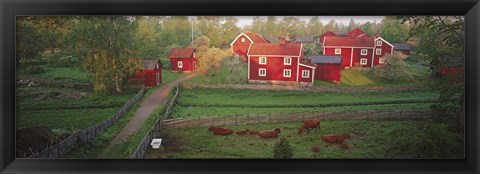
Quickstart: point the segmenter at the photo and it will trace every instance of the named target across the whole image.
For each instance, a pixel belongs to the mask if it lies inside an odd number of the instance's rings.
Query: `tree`
[[[274,16],[268,16],[267,19],[265,29],[266,30],[264,34],[267,36],[271,37],[271,36],[275,37],[280,35],[280,33],[277,28],[278,22],[277,18]]]
[[[223,39],[221,33],[223,32],[222,25],[221,20],[222,22],[223,17],[219,16],[197,16],[198,25],[198,29],[202,35],[206,36],[211,39],[209,40],[211,41],[211,45],[216,46],[220,46],[224,40]]]
[[[274,158],[292,158],[293,154],[293,151],[288,141],[285,137],[282,137],[279,142],[275,143],[274,150]]]
[[[465,65],[464,40],[465,36],[464,31],[464,16],[401,16],[397,18],[403,22],[412,25],[411,29],[409,33],[409,37],[416,37],[420,38],[420,43],[416,51],[417,57],[429,62],[438,62],[430,65],[432,72],[439,72],[444,69],[452,62],[460,62],[457,68],[463,68]],[[464,127],[464,104],[465,96],[463,74],[458,74],[457,79],[443,78],[435,78],[429,86],[431,90],[438,91],[440,96],[431,108],[433,113],[438,113],[440,117],[434,120],[445,123],[452,127],[458,128],[456,130],[463,133]]]
[[[252,31],[260,34],[261,35],[267,35],[266,29],[267,24],[265,19],[263,17],[257,16],[255,18],[254,16],[251,25],[251,29]]]
[[[354,20],[352,19],[354,18],[351,18],[349,24],[347,28],[347,31],[351,31],[356,28],[358,27],[358,23],[357,25]]]
[[[395,81],[409,79],[410,75],[405,69],[405,65],[404,61],[406,57],[403,53],[396,51],[392,54],[387,54],[382,58],[379,59],[384,59],[384,63],[385,62],[383,66],[376,67],[374,71],[375,77],[376,77],[382,80],[391,81]]]
[[[306,32],[304,33],[308,36],[319,36],[324,33],[323,25],[322,23],[317,16],[315,16],[310,18],[308,23],[306,27]]]
[[[240,31],[241,31],[239,27],[237,27],[238,20],[236,17],[232,16],[225,16],[224,19],[222,26],[222,30],[224,30],[220,33],[222,33],[222,47],[229,47],[228,43],[229,44],[232,40],[233,41]]]
[[[110,91],[122,92],[122,86],[127,76],[131,76],[141,68],[141,62],[135,54],[134,45],[134,34],[137,26],[134,19],[127,17],[103,16],[96,16],[94,17],[83,17],[78,24],[75,26],[71,36],[74,41],[75,48],[77,55],[82,56],[84,70],[94,77],[95,91],[104,93]]]
[[[16,43],[17,41],[16,50],[16,57],[17,64],[23,64],[27,62],[37,61],[41,59],[42,55],[41,54],[46,47],[47,49],[47,45],[45,42],[45,35],[43,35],[41,31],[38,27],[33,21],[32,17],[17,17],[16,24]]]
[[[227,76],[227,80],[229,83],[236,84],[241,84],[246,83],[248,79],[247,75],[248,75],[247,69],[247,65],[240,56],[236,55],[235,56],[227,58],[225,58],[223,62],[223,66],[226,67],[226,68],[228,72]]]
[[[150,58],[159,58],[163,50],[159,48],[160,39],[161,41],[160,34],[159,18],[152,16],[148,17],[142,16],[136,18],[136,22],[138,23],[138,27],[135,33],[135,39],[138,44],[135,45],[138,51],[138,56],[143,59]]]
[[[408,38],[409,27],[405,24],[402,24],[402,21],[398,20],[396,17],[392,16],[387,16],[381,21],[380,26],[381,37],[388,41],[393,43],[398,42],[405,42]]]

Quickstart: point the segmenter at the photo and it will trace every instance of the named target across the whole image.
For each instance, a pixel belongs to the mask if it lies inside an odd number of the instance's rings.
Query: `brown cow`
[[[254,135],[258,133],[257,132],[256,130],[249,130],[248,134],[250,135]]]
[[[307,128],[307,133],[309,133],[309,131],[311,128],[315,128],[317,130],[315,131],[320,130],[320,119],[314,119],[306,121],[305,121],[303,125],[299,128],[298,134],[301,134],[305,128],[306,130]]]
[[[278,137],[278,133],[280,133],[280,129],[278,128],[277,128],[273,130],[258,131],[257,133],[260,137],[265,138],[274,138]]]
[[[234,132],[238,135],[247,135],[249,131],[249,129],[245,129],[247,130],[240,130]]]
[[[234,132],[230,129],[226,128],[218,128],[211,126],[208,130],[212,132],[213,132],[214,135],[229,135],[233,133]]]
[[[339,134],[341,135],[335,134],[329,134],[321,136],[321,139],[330,143],[339,143],[339,144],[343,143],[343,141],[347,138],[349,138],[349,135],[345,133],[343,134]]]

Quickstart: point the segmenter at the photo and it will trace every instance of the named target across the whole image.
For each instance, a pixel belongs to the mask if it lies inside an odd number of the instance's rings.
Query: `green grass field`
[[[302,121],[283,123],[253,124],[233,126],[227,126],[233,130],[255,129],[256,130],[270,130],[276,128],[281,128],[280,137],[286,137],[293,149],[293,158],[414,158],[419,154],[398,154],[393,152],[391,147],[395,144],[395,139],[391,135],[397,131],[407,129],[418,130],[426,121],[372,120],[326,120],[321,122],[321,131],[308,134],[297,135],[297,128],[302,125]],[[264,139],[254,135],[239,136],[234,134],[226,136],[215,136],[204,127],[198,127],[194,128],[184,128],[166,129],[160,132],[160,137],[163,137],[162,147],[158,150],[148,150],[145,156],[147,158],[273,158],[273,150],[274,144],[280,139]],[[340,134],[345,132],[351,136],[344,143],[348,144],[349,149],[342,149],[339,144],[333,144],[325,142],[319,138],[321,135],[330,134]],[[455,154],[449,157],[456,158],[463,156],[463,151],[454,149]],[[312,146],[320,146],[320,152],[316,153],[311,151]],[[411,138],[414,139],[416,135],[414,133]]]
[[[229,73],[227,68],[223,66],[220,73],[209,78],[203,75],[199,75],[188,80],[187,81],[187,82],[205,84],[231,84],[231,83],[227,78]],[[240,84],[247,84],[247,79],[244,79],[246,80],[242,83],[237,83]],[[246,68],[242,70],[245,74],[247,73],[247,69]]]

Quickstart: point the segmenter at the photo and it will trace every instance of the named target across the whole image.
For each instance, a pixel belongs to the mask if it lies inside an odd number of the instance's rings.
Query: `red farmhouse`
[[[249,83],[261,83],[284,84],[295,84],[303,86],[313,86],[315,69],[314,65],[300,62],[303,56],[302,45],[301,43],[288,43],[284,37],[279,37],[280,43],[252,43],[248,53],[248,77]]]
[[[184,71],[193,71],[197,69],[197,60],[195,56],[195,51],[197,51],[193,48],[174,48],[169,55],[170,63],[170,67],[171,71],[179,72]]]
[[[340,83],[341,73],[341,69],[342,69],[340,65],[342,58],[341,56],[334,56],[314,55],[310,55],[307,60],[307,62],[316,65],[315,78],[315,80],[319,80],[328,81],[336,83]]]
[[[357,28],[349,32],[347,36],[325,36],[323,42],[323,55],[333,55],[342,57],[341,66],[344,67],[352,67],[358,65],[362,67],[368,67],[372,68],[377,65],[383,65],[384,60],[379,58],[381,58],[387,53],[392,54],[394,46],[388,42],[381,38],[379,32],[373,38],[359,29]]]
[[[248,31],[246,32],[244,32],[237,36],[230,45],[233,53],[241,56],[245,58],[246,58],[249,48],[251,43],[268,43],[268,41],[260,35],[259,34]]]
[[[135,83],[142,83],[138,80],[143,79],[144,87],[152,87],[160,85],[162,81],[162,73],[161,75],[162,66],[161,62],[158,60],[143,60],[144,68],[137,73],[136,76],[130,78],[136,81]]]

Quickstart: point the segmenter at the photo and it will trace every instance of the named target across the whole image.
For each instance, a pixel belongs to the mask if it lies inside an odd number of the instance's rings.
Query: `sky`
[[[338,21],[336,22],[342,23],[346,25],[348,25],[350,21],[350,19],[352,19],[357,23],[375,22],[375,20],[378,24],[381,20],[385,18],[384,16],[318,16],[321,22],[324,24],[328,23],[332,19]],[[246,25],[250,25],[252,21],[254,16],[236,16],[239,20],[238,24],[237,25],[242,28]],[[296,16],[302,20],[306,21],[308,24],[308,20],[313,16]],[[278,16],[279,19],[282,16]]]

